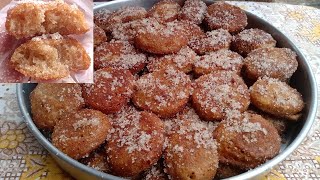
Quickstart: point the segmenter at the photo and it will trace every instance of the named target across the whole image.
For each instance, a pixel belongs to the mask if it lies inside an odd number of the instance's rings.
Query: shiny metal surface
[[[292,42],[283,34],[278,30],[265,21],[250,13],[247,13],[249,23],[249,27],[256,27],[264,30],[270,33],[278,41],[277,46],[290,48],[297,53],[299,65],[298,69],[294,74],[290,83],[294,87],[302,94],[305,102],[307,103],[303,113],[304,114],[300,122],[294,126],[290,127],[290,132],[286,137],[286,142],[282,145],[282,149],[279,155],[262,165],[254,169],[229,179],[231,180],[258,179],[270,170],[274,166],[283,160],[296,149],[306,136],[314,121],[317,108],[317,92],[315,79],[312,73],[310,66],[307,61]],[[17,94],[20,108],[22,113],[29,128],[38,140],[50,153],[60,166],[74,177],[78,179],[107,179],[114,180],[123,179],[118,177],[104,173],[88,167],[80,163],[65,155],[51,144],[48,140],[37,128],[33,122],[30,113],[30,108],[29,95],[36,85],[33,84],[17,84]],[[138,6],[142,6],[149,9],[158,0],[119,0],[117,1],[107,2],[94,8],[95,11],[104,8],[111,10],[117,9],[121,7],[134,5]],[[204,1],[209,4],[213,1]],[[182,1],[177,1],[181,3]]]

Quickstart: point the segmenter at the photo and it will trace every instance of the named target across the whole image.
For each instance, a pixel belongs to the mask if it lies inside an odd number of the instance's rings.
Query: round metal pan
[[[296,149],[306,136],[314,121],[317,108],[317,89],[316,82],[309,64],[305,58],[291,41],[282,33],[270,24],[262,19],[252,14],[247,12],[248,20],[248,28],[253,27],[262,29],[271,34],[277,42],[277,47],[287,47],[297,52],[299,65],[298,69],[294,74],[290,82],[291,86],[295,87],[303,96],[306,105],[300,121],[293,126],[289,128],[290,132],[285,136],[285,141],[282,145],[280,154],[258,167],[239,175],[227,179],[233,180],[258,179],[270,171],[272,167],[276,165],[282,161]],[[101,172],[86,166],[71,158],[64,154],[51,144],[47,138],[39,131],[33,122],[30,109],[29,93],[35,88],[36,84],[17,84],[17,93],[19,105],[24,118],[27,125],[30,130],[38,140],[49,152],[59,165],[72,176],[78,179],[108,179],[113,180],[122,179],[122,178]],[[94,11],[102,9],[115,10],[125,6],[141,6],[147,9],[151,7],[158,0],[119,0],[117,1],[107,2],[95,7]],[[204,1],[208,4],[210,4],[214,1]],[[177,1],[182,4],[182,1]]]

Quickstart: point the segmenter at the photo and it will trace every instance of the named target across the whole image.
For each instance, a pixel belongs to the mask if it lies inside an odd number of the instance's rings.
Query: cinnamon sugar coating
[[[219,121],[226,117],[229,113],[233,113],[235,110],[243,112],[247,109],[250,103],[250,98],[248,89],[246,85],[243,81],[241,77],[235,73],[231,71],[218,71],[213,73],[202,76],[195,81],[194,91],[192,95],[192,102],[193,106],[198,114],[203,120],[212,121],[217,120]]]
[[[233,34],[239,32],[244,29],[247,25],[247,17],[244,11],[238,7],[224,2],[216,2],[208,6],[207,11],[206,18],[205,16],[205,21],[210,29],[212,30],[221,28],[226,30]]]
[[[76,112],[65,115],[63,120],[57,122],[57,123],[52,134],[52,141],[53,145],[66,154],[72,158],[77,159],[83,158],[88,156],[89,154],[103,143],[107,137],[109,131],[112,127],[109,119],[106,115],[99,111],[90,109],[83,109]]]
[[[37,85],[37,87],[31,92],[30,97],[31,109],[32,117],[34,122],[39,128],[47,130],[52,131],[54,127],[58,121],[62,120],[64,115],[80,109],[84,107],[84,100],[82,97],[82,93],[80,85],[76,84],[48,84],[42,83]]]
[[[255,28],[251,29],[246,29],[242,31],[238,34],[234,36],[232,41],[231,48],[235,51],[244,56],[246,56],[251,52],[256,49],[261,48],[274,47],[276,46],[276,42],[270,34],[262,30]]]
[[[94,78],[95,84],[85,84],[83,87],[83,95],[86,104],[90,107],[101,111],[107,114],[114,113],[120,111],[122,107],[123,107],[127,104],[131,97],[133,92],[134,76],[127,70],[121,70],[110,68],[106,68],[98,70],[94,74]]]
[[[215,30],[206,32],[205,36],[200,36],[197,38],[192,39],[189,43],[189,46],[197,53],[201,55],[205,54],[206,53],[216,51],[222,49],[229,49],[232,38],[231,34],[227,31],[223,29],[219,29]]]
[[[179,14],[179,19],[189,21],[196,24],[201,24],[205,16],[205,14],[207,11],[207,5],[201,0],[186,0]]]
[[[170,0],[162,0],[152,6],[152,7],[148,12],[147,17],[155,18],[157,20],[163,22],[169,22],[177,19],[178,17],[179,12],[181,8],[179,4],[177,2]]]
[[[169,67],[142,76],[137,80],[134,93],[132,99],[133,103],[138,107],[142,109],[150,111],[156,114],[160,117],[171,117],[173,116],[184,108],[188,101],[191,93],[191,82],[188,76],[182,72],[172,67]]]
[[[247,113],[242,114],[238,113],[233,116],[229,116],[226,120],[221,122],[215,130],[215,137],[219,144],[218,148],[219,158],[219,162],[232,165],[241,169],[246,170],[254,168],[272,158],[279,153],[281,144],[281,140],[279,136],[277,131],[272,124],[267,121],[259,115]]]
[[[146,62],[147,58],[146,55],[140,52],[132,45],[127,41],[122,41],[112,40],[109,42],[105,42],[101,44],[97,47],[95,51],[94,64],[94,68],[97,70],[103,68],[111,67],[113,68],[129,70],[134,74],[140,71],[146,66]]]
[[[296,71],[298,66],[298,62],[296,58],[297,56],[295,52],[287,48],[261,48],[255,50],[248,54],[248,55],[244,60],[244,73],[246,77],[253,80],[257,80],[260,77],[266,76],[279,79],[282,81],[287,81],[291,78],[292,74]]]
[[[163,24],[158,22],[154,19],[145,19],[142,21],[142,25],[137,34],[134,40],[134,44],[138,47],[144,51],[151,53],[164,55],[165,54],[175,53],[179,51],[183,47],[187,45],[189,39],[184,31],[184,27],[180,25],[180,23],[176,21],[165,23]]]
[[[265,77],[260,79],[255,82],[253,86],[250,87],[250,95],[252,104],[263,111],[277,116],[284,117],[297,114],[304,108],[304,104],[302,96],[297,90],[291,87],[287,84],[277,79]]]
[[[216,141],[213,137],[213,132],[216,126],[211,122],[201,121],[199,117],[192,108],[187,107],[184,111],[178,114],[176,118],[165,120],[167,138],[164,153],[164,158],[165,172],[167,172],[172,179],[181,179],[185,180],[194,179],[214,179],[218,165],[218,157]]]
[[[158,161],[162,153],[164,138],[164,126],[162,121],[154,114],[144,111],[138,111],[133,107],[129,107],[123,109],[120,113],[114,114],[112,123],[113,127],[112,131],[107,138],[108,142],[106,145],[107,161],[113,174],[124,177],[130,177],[138,175],[141,172],[149,168]]]

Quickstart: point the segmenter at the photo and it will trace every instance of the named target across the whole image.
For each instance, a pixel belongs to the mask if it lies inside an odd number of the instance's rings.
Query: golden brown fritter
[[[255,80],[261,77],[266,76],[279,79],[283,81],[289,80],[293,73],[297,70],[298,64],[296,57],[297,56],[295,52],[287,48],[261,48],[255,50],[248,54],[244,61],[244,72],[246,77],[250,79]]]
[[[251,103],[259,109],[263,111],[280,117],[285,116],[298,114],[304,108],[304,104],[302,96],[297,90],[291,87],[287,84],[277,79],[265,77],[257,80],[254,85],[250,87],[250,91]]]
[[[147,14],[147,11],[142,7],[134,6],[130,7],[130,6],[128,7],[123,7],[110,14],[104,24],[103,29],[107,32],[111,32],[115,25],[141,19],[145,18]]]
[[[178,17],[179,12],[181,8],[179,4],[177,2],[170,0],[163,0],[153,5],[153,6],[148,12],[147,17],[155,18],[157,21],[164,22],[169,22],[177,19]]]
[[[181,48],[187,45],[189,38],[184,31],[184,27],[177,21],[170,22],[162,24],[158,22],[154,19],[145,19],[141,21],[142,25],[135,38],[134,41],[136,47],[150,53],[159,54],[169,54],[178,52]]]
[[[10,60],[11,65],[19,72],[25,75],[25,76],[29,76],[35,79],[44,80],[50,80],[59,79],[65,77],[69,75],[71,70],[75,72],[81,70],[85,70],[89,68],[90,64],[90,58],[86,51],[83,47],[77,40],[69,38],[63,38],[60,36],[51,35],[51,39],[47,39],[47,37],[38,37],[34,38],[19,46],[15,51],[12,56]]]
[[[276,46],[276,42],[270,34],[262,30],[255,28],[253,29],[246,29],[242,31],[233,38],[231,45],[232,49],[240,54],[244,56],[246,56],[251,52],[256,49],[261,48],[274,47]]]
[[[85,84],[83,87],[83,95],[86,104],[90,107],[101,111],[104,113],[108,114],[117,112],[121,110],[121,108],[125,106],[131,98],[133,90],[134,78],[132,74],[127,70],[121,70],[110,68],[106,68],[98,70],[94,74],[94,84]]]
[[[246,14],[243,10],[236,6],[223,2],[217,2],[208,6],[207,11],[206,18],[205,16],[205,21],[210,29],[212,30],[216,29],[220,29],[220,28],[228,30],[229,32],[233,34],[239,32],[244,29],[247,25],[247,18]]]
[[[197,53],[201,55],[202,55],[208,52],[216,51],[222,49],[229,49],[232,38],[231,34],[227,31],[223,29],[217,29],[219,30],[215,30],[206,32],[205,36],[201,36],[197,38],[192,39],[189,43],[189,46]]]
[[[179,14],[179,20],[184,20],[189,21],[196,24],[201,24],[205,16],[205,14],[207,11],[207,7],[205,3],[201,0],[186,0]]]
[[[219,162],[230,165],[246,170],[251,169],[256,167],[277,155],[279,152],[281,144],[281,140],[279,136],[277,131],[274,126],[259,115],[247,113],[241,114],[240,112],[236,112],[226,118],[226,120],[221,122],[215,130],[215,137],[218,143]]]
[[[199,76],[213,72],[221,70],[233,71],[240,75],[241,69],[243,64],[243,60],[242,56],[235,52],[226,49],[222,49],[217,51],[208,53],[209,54],[204,55],[197,59],[197,60],[194,64],[194,72],[196,76]]]
[[[70,5],[64,2],[52,1],[53,2],[41,3],[22,3],[9,10],[7,14],[6,25],[6,29],[9,34],[19,39],[31,37],[42,34],[55,33],[59,33],[63,35],[76,34],[82,34],[88,31],[89,29],[88,25],[85,19],[83,12],[74,5]]]
[[[106,115],[99,111],[90,109],[84,109],[68,114],[60,121],[58,121],[56,125],[52,134],[52,141],[53,145],[63,152],[69,156],[74,159],[78,159],[83,158],[87,156],[104,142],[112,127],[109,119]]]
[[[68,84],[38,84],[36,88],[32,91],[30,95],[31,111],[33,120],[37,127],[43,129],[52,131],[58,120],[59,121],[62,120],[64,115],[80,109],[84,106],[84,101],[82,97],[82,93],[80,85],[76,84]]]
[[[177,69],[186,73],[191,72],[192,70],[193,64],[197,57],[197,54],[191,49],[187,46],[183,48],[178,52],[174,54],[171,54],[163,56],[156,56],[150,57],[148,58],[149,62],[147,66],[149,72],[157,71],[158,70],[164,68],[173,67]]]
[[[162,121],[154,114],[144,111],[138,111],[133,107],[124,108],[120,113],[114,115],[112,122],[113,128],[111,133],[108,137],[108,142],[106,146],[107,158],[112,174],[124,177],[131,177],[136,175],[149,168],[158,161],[162,153],[164,138],[164,126]]]
[[[45,16],[45,20],[42,25],[46,28],[46,33],[54,33],[58,32],[62,35],[79,34],[83,34],[89,31],[89,27],[86,21],[85,17],[83,13],[77,6],[64,3],[55,3],[57,4],[50,7],[46,10],[44,14]]]
[[[215,176],[218,165],[218,156],[216,142],[213,136],[213,132],[216,126],[211,122],[207,122],[201,121],[199,117],[192,108],[186,108],[184,112],[177,115],[177,118],[165,121],[167,137],[165,150],[164,151],[164,155],[165,172],[173,179],[189,180],[192,179],[211,179]]]
[[[6,27],[7,32],[11,35],[17,38],[31,37],[46,32],[44,25],[43,27],[44,17],[44,12],[43,8],[38,5],[34,3],[21,3],[23,4],[19,4],[7,12]]]
[[[138,107],[144,110],[150,111],[156,114],[160,117],[171,117],[173,116],[184,108],[188,101],[191,93],[191,82],[189,78],[186,74],[181,71],[177,70],[172,67],[161,69],[152,73],[146,74],[142,76],[137,80],[134,93],[132,99],[133,103]]]
[[[195,85],[194,90],[192,96],[192,104],[199,116],[205,120],[209,121],[220,120],[224,118],[230,113],[236,110],[242,112],[244,112],[248,107],[250,103],[250,97],[248,89],[241,77],[234,72],[230,71],[218,71],[210,74],[204,75],[199,78],[195,81]]]
[[[135,49],[136,48],[127,41],[118,41],[112,40],[109,42],[105,42],[101,44],[97,47],[95,51],[94,62],[94,68],[97,70],[103,68],[111,67],[113,68],[129,70],[134,74],[142,70],[146,65],[147,58],[145,54],[141,53]]]

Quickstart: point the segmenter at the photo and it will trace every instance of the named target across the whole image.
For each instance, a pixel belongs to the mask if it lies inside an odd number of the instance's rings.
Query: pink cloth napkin
[[[9,65],[9,61],[11,56],[16,48],[26,40],[17,40],[13,37],[7,34],[5,27],[5,22],[7,14],[7,11],[21,1],[17,0],[14,0],[2,9],[0,11],[0,65],[0,83],[33,83],[37,82],[64,83],[93,83],[93,10],[93,4],[91,0],[65,0],[66,3],[71,4],[76,4],[80,10],[84,12],[87,22],[90,28],[88,32],[82,35],[69,35],[78,40],[84,47],[89,55],[91,59],[91,64],[88,70],[73,72],[69,76],[62,79],[51,81],[37,81],[20,73],[16,71]]]

